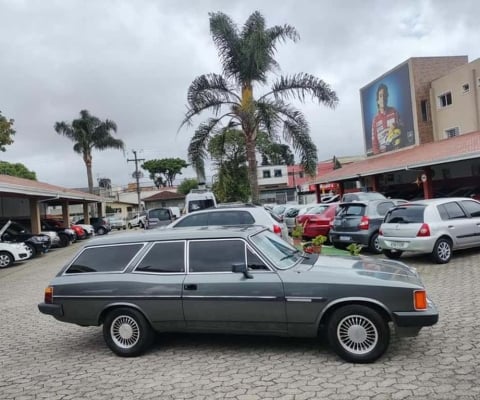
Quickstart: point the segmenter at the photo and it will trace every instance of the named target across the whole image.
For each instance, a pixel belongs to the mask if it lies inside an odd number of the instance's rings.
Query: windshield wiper
[[[294,251],[287,255],[286,255],[279,260],[282,261],[286,259],[292,258],[293,256],[299,254],[297,253],[301,253],[301,251],[297,249],[297,250]],[[302,254],[298,255],[302,258],[307,259],[309,259],[309,257]]]

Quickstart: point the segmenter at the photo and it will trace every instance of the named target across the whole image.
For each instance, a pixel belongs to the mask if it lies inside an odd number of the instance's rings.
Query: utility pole
[[[132,150],[133,153],[135,158],[133,159],[127,159],[127,162],[130,162],[134,161],[135,163],[135,173],[134,173],[136,180],[137,195],[138,205],[138,212],[140,215],[141,209],[140,185],[139,183],[140,173],[138,169],[138,162],[143,161],[145,161],[145,159],[138,159],[137,156],[137,152],[134,150]]]

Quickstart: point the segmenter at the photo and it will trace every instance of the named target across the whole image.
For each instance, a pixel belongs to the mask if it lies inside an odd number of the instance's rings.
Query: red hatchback
[[[334,218],[338,203],[330,203],[326,204],[321,204],[311,209],[306,213],[297,217],[297,224],[304,225],[304,231],[303,236],[306,238],[313,238],[319,235],[323,235],[328,237],[328,235],[332,222]]]

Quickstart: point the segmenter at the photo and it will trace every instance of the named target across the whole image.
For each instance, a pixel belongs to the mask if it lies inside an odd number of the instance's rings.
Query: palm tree
[[[265,131],[272,141],[279,141],[279,132],[283,133],[283,138],[292,143],[293,148],[300,156],[300,162],[308,174],[315,175],[317,159],[317,149],[309,134],[309,126],[303,114],[286,102],[290,97],[304,102],[306,95],[325,105],[333,108],[338,102],[336,94],[325,82],[307,73],[300,73],[289,76],[280,76],[273,83],[269,91],[256,100],[253,95],[254,84],[266,85],[267,81],[267,73],[278,69],[279,65],[274,58],[277,42],[284,42],[289,39],[295,42],[300,38],[295,29],[289,25],[265,27],[265,18],[257,10],[247,20],[241,32],[228,16],[220,12],[209,14],[211,35],[219,54],[223,71],[221,75],[212,73],[197,77],[189,87],[187,97],[187,111],[180,127],[192,123],[192,119],[204,111],[213,112],[213,117],[200,124],[194,134],[189,145],[188,156],[193,167],[204,173],[203,168],[207,145],[211,136],[224,129],[241,128],[245,137],[249,181],[251,189],[252,201],[258,201],[258,190],[256,152],[256,140],[259,130]]]
[[[85,109],[80,112],[80,118],[73,120],[71,124],[64,122],[56,122],[54,128],[57,133],[65,136],[74,142],[73,150],[82,155],[87,171],[89,193],[93,193],[92,160],[92,149],[103,150],[111,148],[124,150],[124,144],[122,140],[114,138],[110,132],[116,132],[117,126],[115,122],[110,120],[101,121],[100,119],[92,115]]]

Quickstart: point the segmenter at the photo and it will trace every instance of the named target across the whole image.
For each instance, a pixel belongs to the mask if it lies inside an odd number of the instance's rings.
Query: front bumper
[[[38,306],[39,311],[44,314],[51,315],[55,317],[59,317],[63,316],[63,309],[62,305],[58,304],[53,304],[39,303]]]
[[[427,310],[423,311],[397,312],[393,312],[393,321],[395,325],[397,333],[401,336],[415,336],[423,326],[431,326],[437,323],[439,318],[439,314],[435,305],[431,301],[427,301],[429,305]]]

